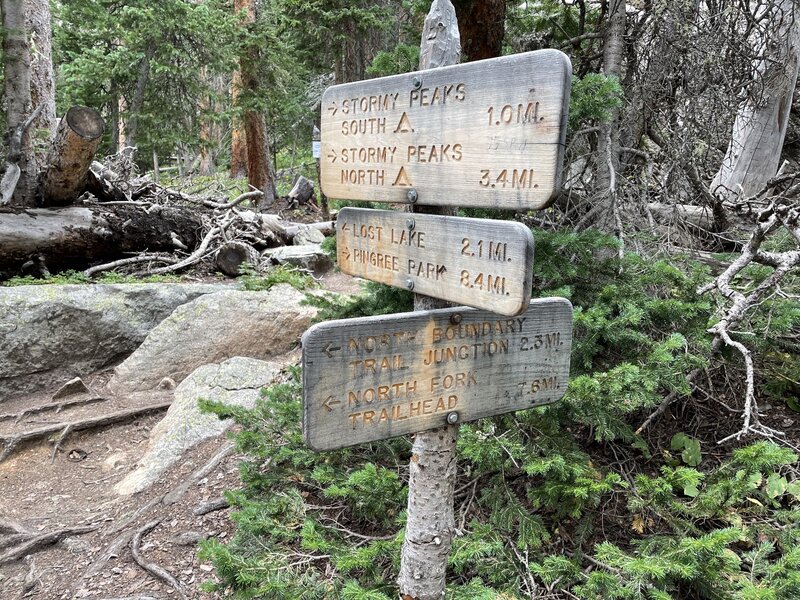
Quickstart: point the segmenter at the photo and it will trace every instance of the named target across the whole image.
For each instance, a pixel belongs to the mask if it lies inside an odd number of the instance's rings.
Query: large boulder
[[[266,359],[286,352],[297,344],[300,336],[308,327],[316,312],[313,307],[301,305],[306,295],[283,283],[266,292],[230,290],[207,295],[180,307],[150,332],[139,348],[117,367],[110,383],[112,390],[121,393],[154,389],[163,379],[168,378],[178,383],[198,367],[208,363],[216,363],[235,356]]]
[[[197,402],[199,398],[252,408],[260,394],[260,390],[271,383],[280,370],[280,365],[250,358],[235,357],[218,364],[209,364],[201,366],[188,376],[175,390],[174,400],[165,417],[152,429],[145,454],[139,461],[136,469],[115,486],[117,493],[127,495],[142,491],[156,481],[166,469],[178,461],[186,450],[210,438],[219,436],[232,424],[231,420],[221,420],[213,414],[200,413]]]
[[[15,396],[43,389],[108,366],[131,353],[145,338],[148,332],[179,306],[205,294],[225,289],[222,285],[175,284],[46,285],[0,288],[0,402]]]

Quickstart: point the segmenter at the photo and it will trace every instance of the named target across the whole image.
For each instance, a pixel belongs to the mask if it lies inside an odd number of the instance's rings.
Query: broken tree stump
[[[42,175],[39,190],[43,206],[65,206],[73,203],[84,190],[89,169],[105,128],[105,123],[100,114],[93,109],[81,106],[72,106],[59,124],[49,153],[46,160],[46,166]]]

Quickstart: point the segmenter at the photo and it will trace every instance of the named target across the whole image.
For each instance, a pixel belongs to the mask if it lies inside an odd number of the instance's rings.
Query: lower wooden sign
[[[330,450],[430,429],[450,423],[467,421],[555,402],[563,396],[568,382],[572,336],[572,308],[569,301],[558,297],[533,300],[525,314],[505,319],[494,313],[464,307],[325,322],[313,326],[303,335],[303,429],[306,443],[315,451]]]
[[[503,315],[517,315],[526,309],[530,300],[534,242],[530,230],[520,222],[405,213],[395,211],[343,208],[337,216],[337,245],[338,265],[343,272],[464,305],[488,309]]]

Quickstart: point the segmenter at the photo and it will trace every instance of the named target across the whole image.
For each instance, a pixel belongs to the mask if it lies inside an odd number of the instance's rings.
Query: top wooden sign
[[[321,139],[321,188],[331,198],[447,206],[493,207],[502,209],[533,210],[547,207],[559,187],[571,80],[571,63],[566,55],[551,49],[336,86],[327,89],[322,98]]]

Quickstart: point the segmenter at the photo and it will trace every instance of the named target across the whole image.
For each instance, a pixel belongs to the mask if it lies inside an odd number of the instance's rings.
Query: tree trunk
[[[414,440],[410,465],[406,532],[401,555],[401,563],[398,581],[402,600],[441,600],[444,596],[447,559],[455,530],[454,507],[454,489],[456,474],[456,458],[455,447],[458,436],[458,425],[449,425],[443,428],[417,433]],[[456,14],[450,0],[434,0],[425,21],[420,50],[420,70],[459,64],[461,52]],[[451,306],[448,302],[425,296],[414,294],[414,310],[426,310]],[[454,207],[411,207],[414,212],[433,214],[456,214]]]
[[[11,135],[26,119],[31,109],[31,90],[30,86],[31,66],[30,56],[26,33],[24,6],[21,0],[2,0],[3,27],[5,31],[3,43],[5,100],[6,104],[7,146]],[[23,134],[20,157],[16,162],[20,170],[20,175],[13,194],[12,203],[18,205],[33,205],[34,199],[30,191],[35,180],[35,164],[31,159],[31,151],[30,134]]]
[[[157,211],[147,212],[136,206],[94,204],[51,209],[29,209],[20,213],[0,213],[0,276],[6,277],[18,274],[22,265],[33,258],[43,262],[51,272],[70,268],[81,269],[91,263],[119,258],[125,253],[146,250],[154,252],[175,250],[177,240],[186,247],[194,248],[198,241],[198,233],[202,228],[201,219],[190,209],[163,206]]]
[[[501,56],[504,37],[507,0],[454,0],[454,4],[459,25],[460,39],[463,52],[467,61],[479,60]]]
[[[129,109],[130,113],[125,131],[125,146],[129,148],[128,152],[132,153],[136,145],[136,139],[138,132],[138,117],[142,110],[144,103],[146,89],[149,78],[150,64],[155,52],[155,46],[151,44],[147,48],[140,64],[139,68],[139,72],[133,97]]]
[[[49,0],[24,0],[27,31],[31,33],[34,51],[31,57],[31,104],[33,109],[43,106],[33,125],[35,129],[53,130],[56,124],[55,91],[55,84],[53,72],[51,18]]]
[[[780,164],[781,152],[785,139],[800,62],[800,9],[795,4],[796,0],[778,0],[772,8],[772,15],[765,27],[767,38],[761,41],[760,59],[754,66],[754,79],[747,98],[740,106],[736,116],[730,141],[721,166],[711,183],[711,193],[723,199],[745,198],[761,190],[776,173]]]
[[[46,169],[43,174],[40,189],[43,206],[64,206],[72,203],[85,190],[87,174],[104,131],[105,124],[99,113],[93,109],[74,105],[67,113],[60,123],[46,162]]]
[[[235,113],[231,120],[231,168],[230,173],[231,177],[235,179],[247,177],[247,149],[243,123],[241,115]],[[241,72],[237,69],[233,74],[231,86],[231,100],[233,108],[239,106],[241,91]]]
[[[268,136],[263,114],[248,104],[254,98],[258,97],[260,90],[259,80],[257,74],[257,66],[259,59],[259,48],[251,45],[244,49],[239,61],[241,77],[241,89],[247,100],[242,116],[246,140],[247,154],[247,173],[249,185],[263,192],[258,207],[263,210],[274,203],[275,197],[270,168],[270,152]],[[254,0],[235,0],[234,9],[242,19],[241,26],[247,28],[254,26],[256,19],[256,6]]]

